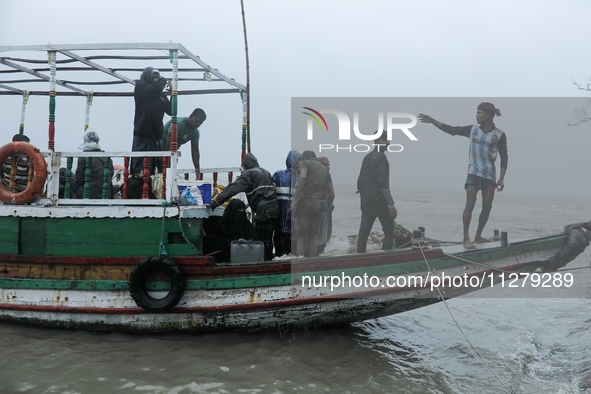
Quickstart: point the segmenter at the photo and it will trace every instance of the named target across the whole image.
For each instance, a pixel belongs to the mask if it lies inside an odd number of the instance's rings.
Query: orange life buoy
[[[20,141],[18,142],[12,142],[5,145],[0,148],[0,166],[10,157],[16,154],[23,154],[29,157],[30,162],[29,165],[33,165],[34,175],[30,185],[23,191],[19,193],[11,193],[0,185],[0,201],[4,203],[15,204],[24,204],[33,201],[43,189],[47,176],[47,172],[46,163],[39,149],[28,143]]]

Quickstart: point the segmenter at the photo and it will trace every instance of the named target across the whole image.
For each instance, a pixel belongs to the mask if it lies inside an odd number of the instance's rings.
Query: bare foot
[[[482,237],[475,237],[474,242],[474,243],[478,243],[493,242],[493,240],[484,238]]]
[[[478,247],[471,242],[472,241],[467,240],[465,241],[464,241],[463,245],[465,249],[478,249]]]

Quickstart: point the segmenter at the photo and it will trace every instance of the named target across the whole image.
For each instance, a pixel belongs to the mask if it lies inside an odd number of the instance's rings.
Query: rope
[[[195,250],[197,255],[202,255],[202,251],[198,250],[193,243],[190,242],[184,232],[183,228],[181,215],[179,213],[178,220],[178,224],[181,231],[181,233],[186,242]],[[218,252],[214,252],[207,255],[212,255]]]
[[[513,273],[513,271],[506,270],[496,267],[483,263],[481,263],[469,260],[456,256],[443,252],[443,256],[444,255],[448,257],[456,259],[460,261],[466,262],[472,264],[478,265],[498,271],[508,273]],[[518,262],[516,257],[517,264],[518,263],[519,265],[519,260]]]
[[[447,241],[439,240],[427,237],[424,237],[427,241],[440,243],[444,244],[448,244],[457,245],[463,244],[463,242],[453,241]]]
[[[554,271],[555,272],[563,272],[574,271],[584,269],[586,270],[590,268],[588,267],[577,267],[579,268],[562,269]],[[514,255],[515,259],[518,264],[520,264],[516,256],[517,255]],[[508,271],[503,271],[506,272],[510,272]],[[475,263],[473,264],[477,264],[479,263]],[[502,269],[497,269],[500,270]]]
[[[590,268],[588,267],[579,267],[577,268],[564,269],[554,271],[556,272],[560,272],[571,271],[580,270],[584,269],[587,270]]]
[[[167,256],[167,254],[164,243],[164,232],[166,213],[166,209],[168,205],[169,205],[167,201],[163,201],[162,204],[164,210],[163,213],[162,229],[161,234],[161,240],[159,246],[159,257],[164,256],[162,255]]]
[[[443,256],[444,255],[448,257],[456,259],[460,261],[482,266],[497,271],[507,273],[516,273],[513,271],[506,270],[486,264],[473,261],[469,260],[443,252]],[[571,271],[580,270],[584,269],[588,271],[589,267],[577,267],[579,268],[562,269],[554,271],[555,272],[564,272]],[[515,255],[512,256],[514,256],[517,263],[520,264],[520,263]]]
[[[470,341],[467,336],[464,332],[455,318],[444,297],[439,287],[436,287],[438,293],[440,297],[457,327],[473,350],[484,364],[494,376],[509,393],[514,394],[514,392],[509,388],[506,385],[497,375],[486,362]],[[432,271],[424,254],[422,244],[418,243],[422,255],[429,271]]]
[[[412,240],[404,244],[396,247],[393,249],[399,249],[403,248],[408,245],[412,243]]]
[[[462,244],[462,242],[448,241],[437,240],[432,238],[424,237],[420,238],[428,243],[443,245],[458,245]],[[402,245],[396,247],[393,249],[401,249],[408,245],[412,244],[412,238],[411,240]],[[438,245],[434,245],[434,247],[436,246]]]

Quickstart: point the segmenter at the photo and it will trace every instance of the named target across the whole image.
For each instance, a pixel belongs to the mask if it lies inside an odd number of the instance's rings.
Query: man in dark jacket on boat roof
[[[162,141],[162,137],[164,129],[163,124],[163,119],[164,113],[171,115],[171,103],[163,90],[167,84],[170,91],[171,87],[171,82],[162,77],[157,69],[150,67],[146,67],[142,73],[140,79],[136,84],[134,91],[135,110],[134,125],[134,134],[132,151],[162,151],[164,147]],[[139,157],[134,157],[131,161],[131,175],[143,174],[143,158]],[[149,173],[154,175],[154,170],[157,166],[160,173],[163,170],[162,157],[150,157]]]
[[[177,149],[180,149],[180,146],[190,141],[191,143],[191,155],[196,175],[196,179],[200,179],[200,162],[199,141],[200,133],[198,128],[206,120],[206,113],[200,108],[196,108],[189,117],[179,117],[177,121]],[[164,146],[166,151],[170,151],[171,147],[171,129],[172,121],[170,121],[165,124],[163,138]]]
[[[431,123],[448,134],[464,136],[470,138],[470,143],[468,175],[465,185],[466,195],[466,204],[463,213],[464,247],[468,249],[478,248],[471,242],[469,234],[469,227],[478,191],[482,190],[482,209],[479,219],[478,227],[474,239],[474,243],[491,241],[482,237],[482,233],[490,214],[495,190],[502,191],[504,187],[504,177],[506,172],[508,159],[506,134],[495,126],[493,119],[495,115],[501,116],[501,112],[492,103],[484,102],[477,107],[476,119],[478,126],[474,125],[454,127],[442,123],[425,114],[419,114],[419,119],[424,123]],[[496,173],[495,161],[498,153],[501,158],[501,173],[497,182]]]
[[[235,195],[241,192],[245,192],[250,208],[255,214],[255,227],[260,239],[264,243],[265,249],[265,260],[272,260],[273,256],[273,232],[276,227],[279,215],[279,211],[278,204],[275,193],[275,186],[270,173],[266,170],[260,167],[256,158],[252,153],[248,153],[243,157],[244,172],[233,182],[226,187],[212,202],[209,206],[213,210]]]
[[[385,153],[390,143],[387,137],[387,132],[383,130],[382,134],[373,142],[376,146],[373,151],[366,155],[363,160],[357,183],[357,189],[360,194],[361,200],[361,222],[357,242],[357,253],[365,253],[368,238],[376,218],[378,218],[382,226],[384,237],[382,245],[382,250],[388,250],[393,248],[395,237],[395,220],[397,216],[397,212],[389,187],[389,163]]]

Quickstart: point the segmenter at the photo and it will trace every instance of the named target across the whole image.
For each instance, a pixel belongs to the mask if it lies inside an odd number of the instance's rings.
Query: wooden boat
[[[0,65],[50,81],[50,91],[29,94],[48,94],[50,99],[49,149],[43,153],[26,143],[9,143],[0,149],[0,163],[9,157],[25,154],[31,160],[30,185],[26,194],[0,190],[0,321],[44,326],[106,331],[147,332],[188,331],[195,332],[278,330],[298,329],[360,321],[410,310],[440,301],[440,289],[449,298],[510,281],[513,273],[535,273],[539,276],[562,267],[582,252],[589,242],[583,230],[570,230],[564,233],[511,243],[498,240],[476,251],[428,247],[418,233],[413,248],[372,253],[234,264],[215,263],[211,257],[202,255],[201,225],[214,214],[206,206],[181,206],[177,204],[179,174],[176,147],[170,152],[60,152],[55,150],[53,120],[56,95],[67,94],[89,98],[90,93],[55,78],[61,64],[56,59],[57,53],[98,70],[114,79],[132,83],[132,79],[77,53],[86,50],[108,51],[112,49],[169,51],[173,64],[173,106],[178,94],[192,93],[178,90],[178,59],[195,62],[203,72],[211,72],[219,80],[233,85],[231,92],[248,97],[244,87],[210,67],[181,45],[172,44],[135,44],[53,45],[29,47],[0,47],[3,56],[6,51],[39,51],[50,53],[49,76],[21,65],[14,59],[0,56]],[[59,197],[59,171],[62,159],[67,161],[67,180],[71,171],[73,158],[95,157],[124,157],[123,200]],[[170,160],[162,199],[125,199],[130,157],[148,157],[164,156]],[[0,84],[0,94],[27,94],[4,80]],[[232,173],[240,169],[210,169],[215,183],[219,172]],[[94,92],[94,96],[131,95],[127,92]],[[147,163],[144,172],[144,197],[147,197]],[[71,91],[55,93],[56,84]],[[173,109],[173,125],[177,119]]]

